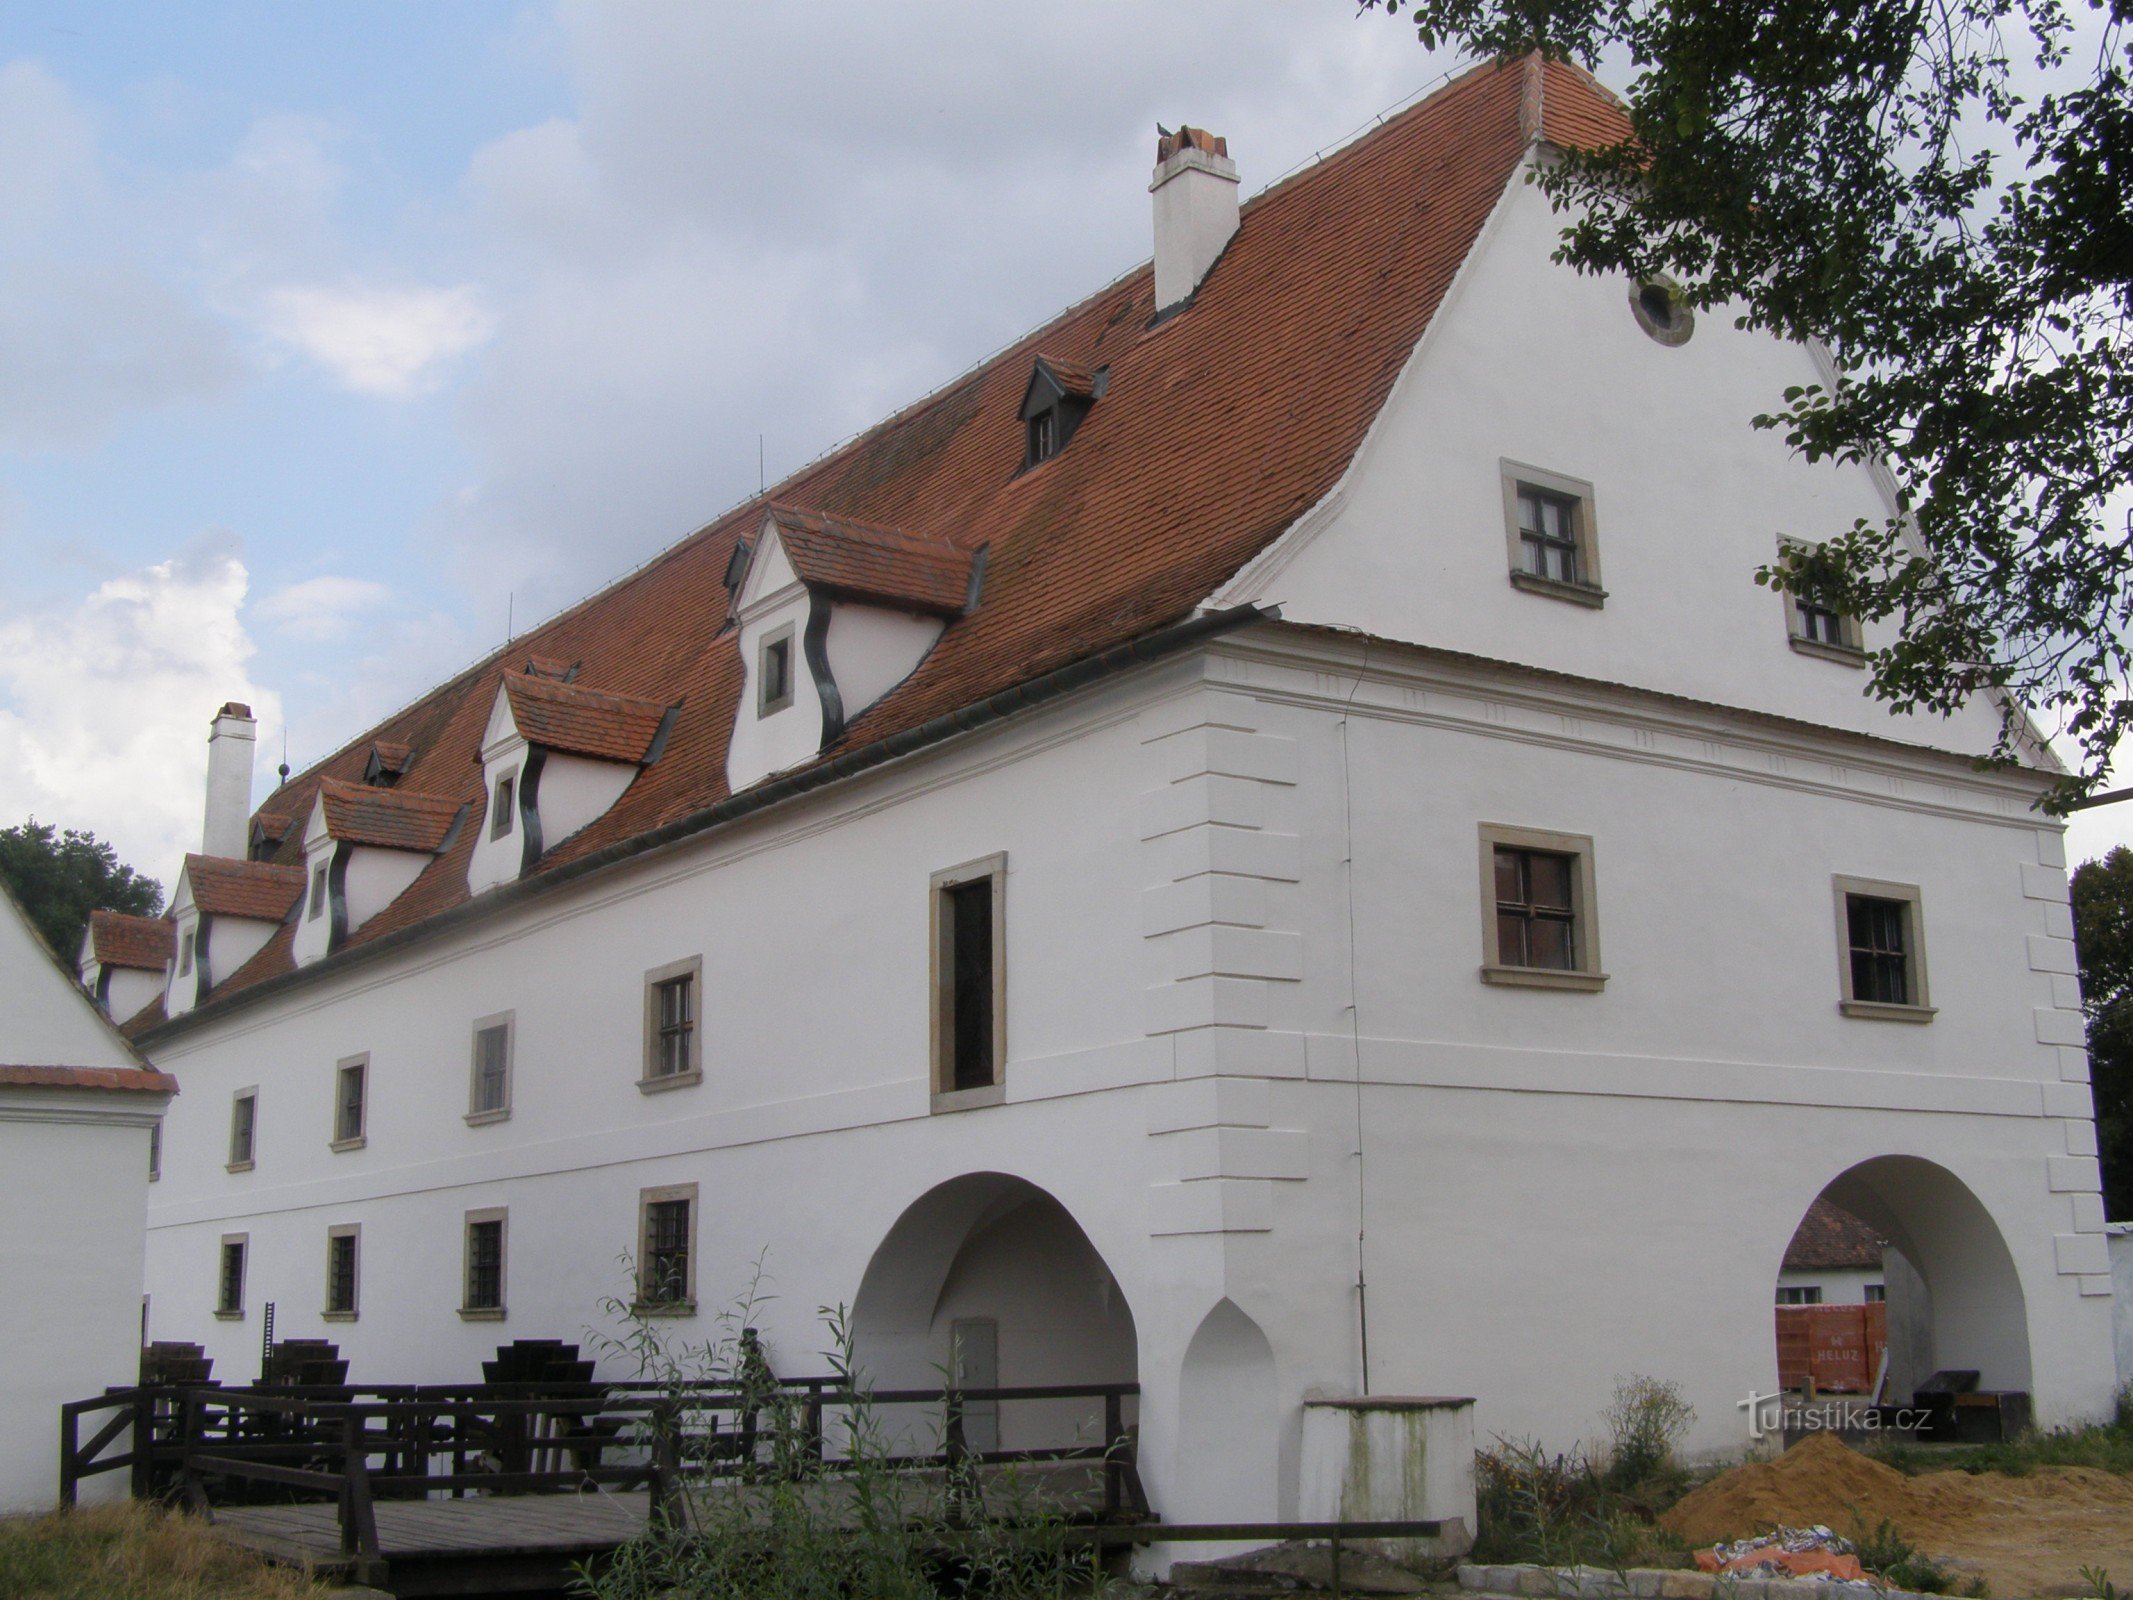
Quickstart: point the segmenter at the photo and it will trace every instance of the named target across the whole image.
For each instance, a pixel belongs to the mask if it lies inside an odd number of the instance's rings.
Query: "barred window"
[[[328,1234],[327,1285],[325,1312],[328,1316],[353,1318],[358,1308],[359,1230],[354,1224],[330,1229]]]
[[[640,1228],[637,1303],[644,1309],[685,1313],[694,1309],[693,1259],[695,1184],[644,1190],[640,1198]]]
[[[1849,1016],[1916,1023],[1930,1021],[1934,1013],[1928,999],[1920,894],[1914,885],[1840,877],[1834,879],[1841,978],[1840,1010]]]
[[[501,1216],[470,1217],[466,1227],[465,1276],[463,1308],[472,1311],[500,1310],[503,1305],[504,1221]]]
[[[658,1076],[671,1076],[688,1070],[691,1064],[691,1043],[694,1032],[694,978],[688,974],[656,984],[657,1022],[657,1041],[653,1073]]]
[[[243,1315],[246,1280],[247,1238],[241,1235],[225,1236],[221,1243],[216,1310],[220,1317],[237,1317]]]

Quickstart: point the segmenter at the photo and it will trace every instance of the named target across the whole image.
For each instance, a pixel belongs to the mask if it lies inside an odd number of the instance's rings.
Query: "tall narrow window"
[[[1004,916],[1005,858],[1002,854],[933,876],[933,997],[934,1089],[936,1096],[965,1097],[935,1102],[942,1109],[997,1099],[1004,1063]]]
[[[315,920],[321,915],[325,907],[328,895],[327,883],[328,869],[324,863],[313,868],[310,886],[309,901],[306,914],[307,920]]]
[[[644,1025],[645,1037],[640,1087],[648,1090],[674,1087],[701,1080],[698,1010],[701,969],[701,958],[692,958],[647,972]]]
[[[256,1140],[256,1089],[249,1088],[235,1092],[232,1103],[228,1161],[228,1171],[248,1170],[253,1166]]]
[[[474,1319],[500,1319],[504,1310],[505,1231],[506,1213],[501,1209],[467,1212],[466,1221],[462,1315]]]
[[[1048,459],[1057,452],[1057,416],[1053,410],[1044,410],[1030,417],[1027,425],[1028,429],[1026,465],[1035,465]]]
[[[647,1189],[641,1192],[638,1268],[638,1309],[669,1314],[694,1312],[694,1245],[696,1188],[694,1184]]]
[[[761,644],[758,666],[759,692],[759,716],[768,716],[791,705],[794,697],[793,662],[793,629],[788,625],[766,637]]]
[[[158,1181],[160,1177],[161,1133],[161,1122],[159,1117],[150,1127],[148,1174],[150,1182]]]
[[[191,974],[193,968],[195,937],[195,930],[189,930],[183,935],[178,966],[178,975],[182,977]]]
[[[1912,885],[1840,877],[1835,880],[1842,987],[1840,1009],[1848,1015],[1888,1020],[1924,1022],[1934,1014],[1927,997],[1919,891]]]
[[[367,1057],[356,1057],[340,1063],[336,1071],[333,1146],[336,1150],[352,1149],[363,1144],[366,1136],[367,1090]]]
[[[1492,984],[1598,991],[1607,981],[1599,966],[1593,842],[1589,837],[1483,823],[1480,829],[1484,958],[1480,977]]]
[[[498,1121],[509,1114],[514,1032],[514,1014],[502,1013],[478,1021],[473,1036],[468,1122]]]
[[[339,1225],[329,1229],[327,1244],[327,1289],[324,1313],[329,1319],[352,1320],[358,1311],[360,1225]]]
[[[248,1236],[240,1234],[222,1236],[219,1254],[216,1316],[227,1319],[241,1318],[244,1313]]]
[[[506,837],[513,831],[515,804],[515,774],[508,773],[496,779],[491,807],[489,836],[492,840]]]

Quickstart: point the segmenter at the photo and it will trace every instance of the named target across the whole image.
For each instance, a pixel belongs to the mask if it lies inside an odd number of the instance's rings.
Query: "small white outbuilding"
[[[58,1497],[58,1420],[61,1404],[135,1379],[141,1342],[147,1189],[161,1114],[176,1090],[176,1081],[144,1064],[46,949],[21,906],[0,885],[0,1348],[9,1352],[9,1373],[0,1387],[0,1513],[50,1509]],[[124,1492],[122,1474],[92,1481],[88,1491]]]

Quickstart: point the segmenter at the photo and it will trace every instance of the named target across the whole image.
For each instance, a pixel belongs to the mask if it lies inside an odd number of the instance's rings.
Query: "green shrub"
[[[1619,1380],[1604,1418],[1613,1442],[1608,1471],[1611,1482],[1624,1487],[1646,1484],[1674,1466],[1674,1451],[1693,1420],[1696,1412],[1674,1383],[1641,1376]]]

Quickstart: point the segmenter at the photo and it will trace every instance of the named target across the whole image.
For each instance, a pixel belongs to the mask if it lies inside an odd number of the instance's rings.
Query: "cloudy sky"
[[[222,699],[247,699],[262,716],[261,778],[282,754],[300,767],[520,627],[576,599],[756,489],[759,443],[772,481],[1146,258],[1154,123],[1188,119],[1226,133],[1252,192],[1442,75],[1405,27],[1337,0],[1084,0],[1065,6],[648,0],[320,5],[10,0],[0,43],[0,823],[26,816],[94,829],[166,885],[197,836],[206,721]]]

